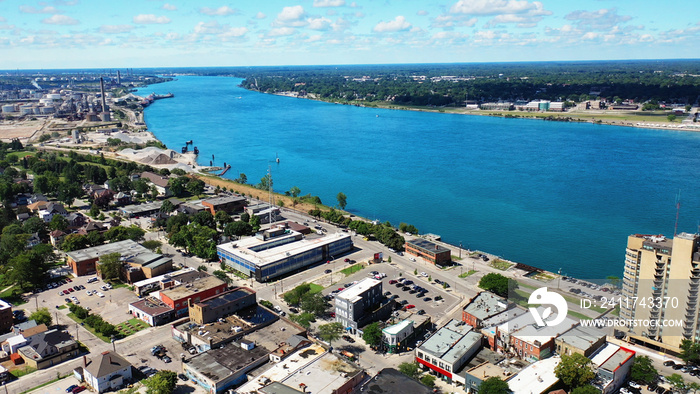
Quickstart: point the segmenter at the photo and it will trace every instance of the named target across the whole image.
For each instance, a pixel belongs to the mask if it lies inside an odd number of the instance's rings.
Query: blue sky
[[[513,61],[696,58],[700,24],[696,1],[678,0],[668,3],[644,0],[597,0],[581,1],[559,0],[421,0],[260,0],[256,1],[100,0],[0,0],[0,69],[50,68],[281,65],[312,64],[421,63]]]

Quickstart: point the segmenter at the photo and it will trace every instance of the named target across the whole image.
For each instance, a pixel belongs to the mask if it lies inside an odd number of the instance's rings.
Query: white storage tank
[[[44,107],[39,107],[40,109],[40,113],[43,114],[53,114],[55,111],[54,107],[50,106],[42,106]]]
[[[15,105],[9,104],[7,105],[3,105],[2,108],[2,113],[12,113],[16,112],[16,108]]]
[[[33,114],[33,107],[30,105],[23,105],[21,106],[20,107],[20,114],[23,115]]]
[[[56,101],[57,100],[61,100],[61,95],[57,93],[50,93],[52,94],[47,94],[46,97],[48,99]]]

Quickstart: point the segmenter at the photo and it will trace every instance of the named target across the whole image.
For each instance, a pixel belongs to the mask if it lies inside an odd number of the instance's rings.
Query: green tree
[[[50,221],[48,226],[50,230],[58,230],[65,231],[67,228],[69,224],[66,218],[61,215],[54,215]]]
[[[405,363],[401,363],[398,367],[398,370],[405,375],[413,379],[417,379],[420,374],[421,373],[417,363],[413,362],[403,362]]]
[[[345,208],[347,204],[347,197],[344,193],[340,192],[339,192],[336,197],[338,202],[338,206],[342,209],[346,209]]]
[[[498,376],[494,376],[482,381],[478,388],[478,394],[506,394],[511,392],[508,383],[504,381]]]
[[[557,378],[561,379],[564,384],[573,389],[587,384],[591,380],[596,376],[591,366],[591,360],[577,352],[571,355],[561,355],[561,362],[556,366],[554,371]]]
[[[290,314],[289,316],[290,320],[291,320],[297,323],[307,329],[310,327],[311,323],[315,321],[315,315],[311,313],[305,312],[298,314]]]
[[[429,375],[430,374],[423,376],[420,380],[421,383],[430,388],[433,388],[435,385],[435,380],[436,380],[435,376]]]
[[[260,217],[256,215],[252,215],[249,222],[252,228],[252,233],[257,233],[260,229],[261,225],[260,224]]]
[[[189,193],[193,195],[199,196],[200,195],[204,192],[205,184],[204,182],[198,179],[194,178],[190,178],[187,184],[186,188]]]
[[[674,122],[677,118],[678,117],[674,114],[671,114],[667,115],[667,120],[670,122]]]
[[[9,259],[9,265],[11,268],[8,275],[10,280],[24,289],[41,286],[47,268],[45,263],[46,259],[42,256],[36,253],[28,252],[24,252]]]
[[[246,184],[247,182],[247,178],[246,174],[242,173],[240,173],[238,178],[234,180],[236,182],[242,184]]]
[[[667,376],[666,379],[673,387],[674,389],[678,391],[683,392],[687,389],[687,385],[682,376],[678,374],[675,373],[670,376]]]
[[[246,212],[245,212],[241,214],[240,219],[242,221],[248,223],[250,220],[250,215]]]
[[[692,363],[697,364],[700,360],[700,342],[695,342],[687,339],[683,339],[680,346],[681,350],[680,358],[686,363]]]
[[[307,293],[302,296],[300,305],[301,309],[306,312],[313,313],[314,315],[321,316],[326,312],[328,305],[322,294],[318,293],[313,294]]]
[[[310,290],[310,285],[307,283],[303,283],[297,286],[288,292],[284,293],[283,298],[289,305],[298,305],[301,303],[303,296],[307,294]]]
[[[338,322],[334,322],[328,324],[320,325],[318,329],[319,329],[319,334],[320,338],[326,341],[332,345],[332,342],[340,337],[344,329],[342,323]]]
[[[232,282],[232,280],[224,271],[220,270],[216,270],[212,272],[213,275],[219,279],[227,283],[227,284]]]
[[[231,222],[232,220],[231,216],[226,212],[224,211],[218,211],[214,216],[214,218],[218,224],[219,228],[223,230],[227,224]]]
[[[157,240],[148,240],[141,243],[144,247],[152,251],[153,251],[157,249],[162,246],[162,242]]]
[[[149,378],[144,381],[143,383],[147,388],[146,394],[171,394],[175,389],[177,382],[177,374],[174,372],[166,370],[161,370]]]
[[[480,280],[478,286],[483,289],[489,291],[493,292],[502,297],[508,297],[509,291],[513,291],[517,286],[517,282],[502,275],[497,273],[490,273],[483,276]]]
[[[88,242],[89,246],[95,246],[102,245],[104,242],[104,238],[100,232],[98,231],[91,231],[86,235]]]
[[[169,200],[165,200],[162,204],[160,210],[160,212],[169,213],[174,211],[175,209],[175,207],[173,203]]]
[[[52,317],[50,311],[45,307],[38,309],[29,315],[29,320],[35,320],[37,324],[44,324],[48,327],[52,325]]]
[[[252,230],[252,226],[246,222],[240,221],[237,221],[229,223],[225,226],[224,233],[225,235],[230,237],[233,236],[238,236],[238,237],[251,234]]]
[[[89,239],[85,236],[80,234],[68,234],[63,240],[61,244],[61,249],[66,252],[84,249],[89,247],[90,243]]]
[[[378,322],[374,322],[364,327],[362,338],[369,346],[377,348],[382,342],[383,334]]]
[[[267,174],[263,177],[262,177],[259,184],[255,186],[257,188],[263,190],[273,190],[273,181],[270,174]]]
[[[642,355],[638,355],[635,359],[633,364],[631,368],[631,372],[630,376],[631,380],[648,384],[653,383],[658,375],[658,371],[654,367],[651,360],[648,356]]]
[[[39,217],[33,216],[26,220],[22,225],[24,232],[30,234],[34,233],[38,233],[40,237],[45,237],[47,233],[47,227],[45,222]]]
[[[300,190],[297,186],[293,186],[289,191],[289,194],[293,197],[298,197],[301,191]]]
[[[582,386],[576,388],[571,391],[571,394],[597,394],[601,392],[598,389],[593,386],[589,384]]]
[[[88,213],[88,215],[94,218],[96,218],[99,216],[100,212],[100,211],[99,207],[95,204],[93,203]]]
[[[122,264],[121,260],[121,254],[118,252],[100,256],[98,267],[102,277],[105,280],[118,279],[120,276]]]

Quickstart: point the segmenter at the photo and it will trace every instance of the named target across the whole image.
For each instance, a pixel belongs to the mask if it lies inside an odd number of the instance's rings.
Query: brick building
[[[206,276],[208,277],[199,278],[190,283],[173,287],[169,289],[158,291],[158,298],[175,311],[175,318],[183,317],[188,314],[188,304],[191,299],[195,304],[225,292],[227,288],[227,284],[223,281],[213,276]]]
[[[422,258],[434,264],[439,264],[451,262],[451,251],[448,249],[432,242],[422,239],[415,239],[406,242],[405,247],[406,253]]]

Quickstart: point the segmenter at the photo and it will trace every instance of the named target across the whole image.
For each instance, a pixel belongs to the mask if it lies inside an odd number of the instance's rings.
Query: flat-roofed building
[[[97,264],[101,256],[114,253],[119,253],[123,262],[130,267],[135,267],[141,270],[144,276],[149,275],[156,276],[169,271],[172,266],[172,259],[153,252],[132,240],[125,240],[117,242],[106,244],[74,251],[67,253],[67,264],[76,276],[81,276],[93,274],[97,273]]]
[[[220,294],[227,290],[227,284],[223,281],[213,276],[208,275],[194,280],[190,283],[178,285],[165,290],[160,290],[153,294],[167,305],[175,310],[175,318],[179,318],[188,314],[188,302],[191,300],[196,303]]]
[[[556,352],[561,355],[571,355],[575,353],[588,357],[606,343],[606,333],[599,329],[594,327],[578,325],[558,336],[555,340],[556,348]]]
[[[162,201],[155,201],[150,203],[136,204],[124,206],[119,208],[119,211],[128,218],[135,217],[145,217],[153,215],[159,212],[163,203]]]
[[[388,353],[395,353],[407,347],[406,340],[408,338],[413,334],[414,326],[414,322],[411,320],[404,320],[396,324],[386,327],[382,330],[383,338],[383,342]]]
[[[451,252],[449,249],[427,240],[421,238],[417,239],[406,241],[405,248],[406,253],[422,258],[434,264],[439,264],[446,263],[451,261]]]
[[[462,321],[475,328],[482,328],[484,320],[504,312],[513,307],[506,299],[487,291],[482,291],[470,300],[463,310],[462,315]]]
[[[413,379],[393,368],[384,368],[362,386],[361,392],[369,394],[385,394],[389,393],[420,394],[428,394],[433,393],[433,390]]]
[[[341,323],[346,330],[352,334],[356,334],[360,328],[374,320],[380,320],[373,318],[375,311],[379,309],[384,299],[382,288],[382,281],[371,278],[366,278],[335,295],[335,306],[336,322]]]
[[[225,196],[207,199],[204,200],[200,203],[214,216],[218,211],[222,211],[228,214],[234,214],[232,213],[243,211],[245,207],[247,201],[245,197],[237,195],[231,196]]]
[[[209,393],[221,393],[247,381],[247,373],[268,361],[270,351],[260,346],[256,346],[251,349],[246,348],[234,343],[229,345],[197,354],[182,364],[182,371],[188,378],[202,387]]]
[[[423,369],[430,369],[438,374],[437,375],[451,384],[456,373],[472,356],[481,349],[482,343],[483,335],[477,332],[472,331],[472,327],[461,321],[456,320],[452,320],[438,330],[415,350],[415,359],[421,365]]]
[[[196,277],[205,277],[209,275],[208,273],[198,271],[190,267],[185,267],[180,270],[150,278],[135,282],[133,284],[135,294],[139,296],[143,296],[151,292],[169,288],[180,284],[192,282]]]
[[[559,381],[554,371],[556,367],[562,360],[558,355],[547,359],[538,361],[530,365],[511,378],[507,382],[512,394],[539,394],[548,393]]]
[[[628,237],[623,278],[622,300],[661,300],[665,302],[621,302],[620,318],[647,322],[651,323],[628,328],[628,336],[632,341],[646,344],[655,348],[679,354],[681,342],[685,339],[696,341],[700,340],[700,303],[697,296],[700,291],[700,234],[679,233],[672,240],[660,235],[648,235],[636,234]],[[669,321],[677,324],[661,324]]]
[[[366,376],[362,370],[346,362],[335,355],[326,351],[322,346],[314,344],[299,350],[289,355],[284,359],[270,368],[261,372],[256,378],[249,381],[235,391],[241,394],[251,394],[270,391],[260,391],[274,382],[289,388],[302,388],[306,393],[329,394],[349,394]]]
[[[189,312],[190,320],[201,325],[212,322],[224,317],[231,315],[241,309],[249,307],[256,304],[256,292],[250,288],[240,287],[236,287],[218,295],[201,301],[196,303],[189,300]]]
[[[323,237],[312,239],[303,239],[302,234],[288,229],[283,229],[269,238],[261,235],[223,244],[217,246],[217,253],[221,261],[233,269],[255,278],[258,282],[267,282],[282,275],[302,270],[310,265],[323,261],[329,260],[332,256],[338,256],[352,249],[353,245],[350,235],[345,233],[330,234]]]
[[[508,369],[488,362],[484,362],[479,365],[471,368],[466,371],[464,388],[467,393],[478,393],[479,386],[486,380],[493,377],[496,377],[506,382],[512,375]]]
[[[485,337],[488,343],[489,348],[498,351],[507,348],[509,343],[509,333],[504,333],[498,331],[500,326],[525,314],[529,314],[531,312],[521,307],[517,306],[502,313],[490,317],[482,321],[483,328],[479,330]]]
[[[608,342],[607,344],[591,357],[591,363],[596,371],[596,376],[592,384],[603,394],[615,393],[624,383],[629,375],[636,353],[633,351]]]
[[[134,317],[147,323],[151,326],[157,326],[165,324],[173,320],[175,316],[174,309],[160,300],[154,297],[146,297],[138,301],[129,304],[129,311]]]
[[[547,325],[543,326],[539,326],[535,324],[534,319],[531,314],[524,315],[525,316],[533,319],[531,323],[526,319],[527,324],[523,325],[514,324],[510,327],[515,331],[510,333],[510,346],[508,350],[516,354],[522,359],[532,361],[540,360],[551,356],[556,349],[555,338],[573,327],[577,322],[570,318],[566,317],[561,323],[551,326]],[[555,319],[557,314],[553,312],[551,320]]]

